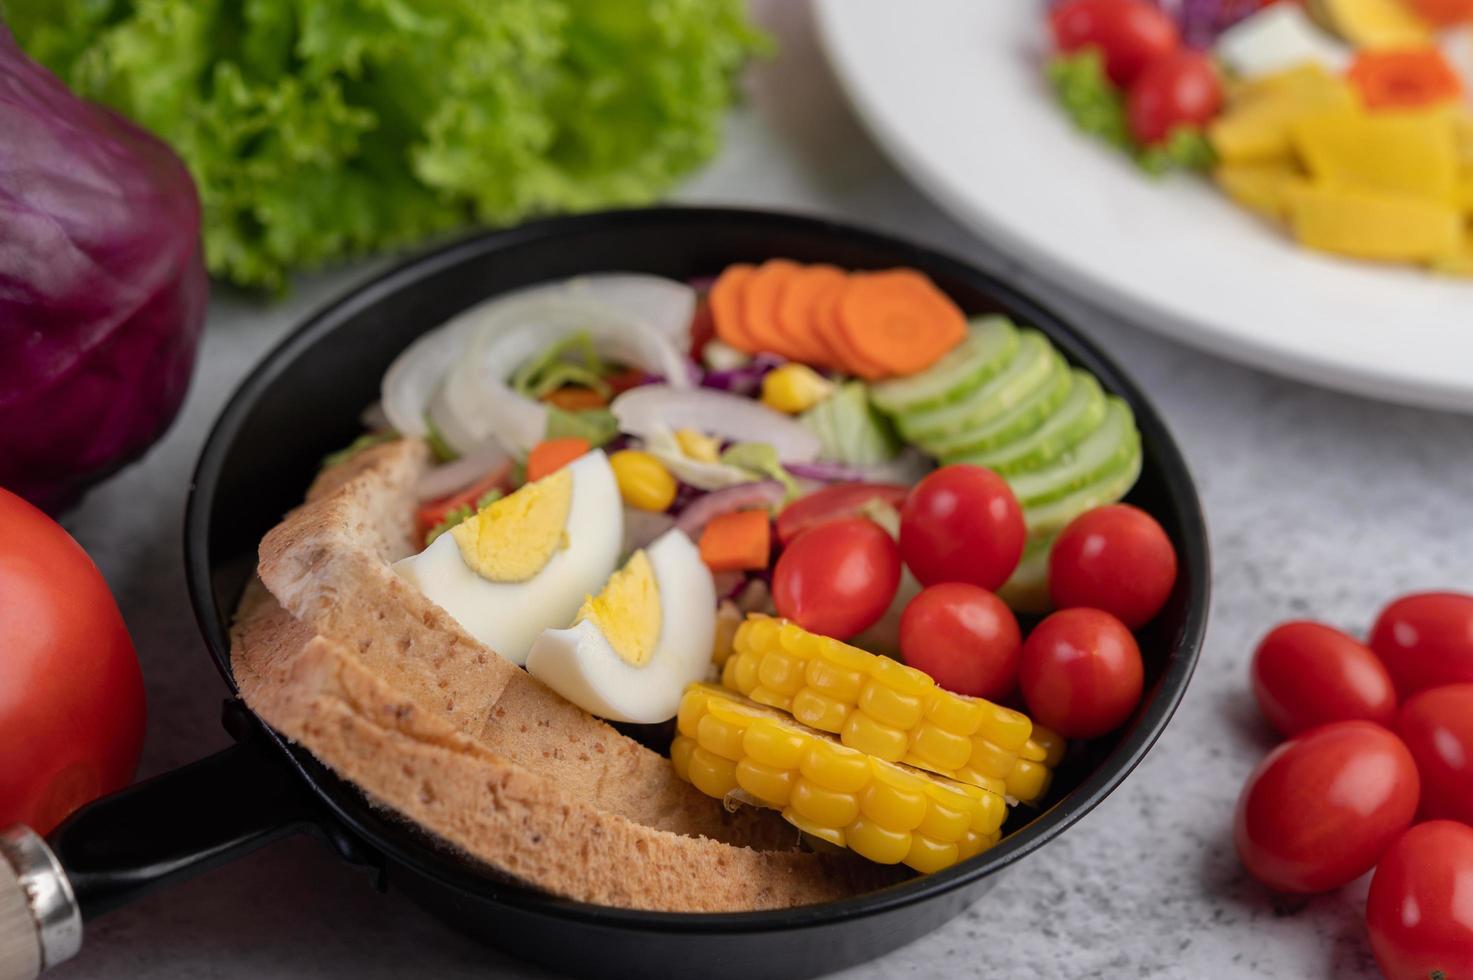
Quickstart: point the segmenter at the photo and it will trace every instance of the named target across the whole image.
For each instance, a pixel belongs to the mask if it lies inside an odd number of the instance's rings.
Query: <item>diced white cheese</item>
[[[1235,25],[1220,36],[1214,48],[1215,53],[1233,73],[1244,78],[1253,78],[1278,72],[1306,62],[1316,62],[1335,72],[1343,71],[1353,57],[1351,49],[1319,28],[1298,4],[1280,3],[1265,8]]]

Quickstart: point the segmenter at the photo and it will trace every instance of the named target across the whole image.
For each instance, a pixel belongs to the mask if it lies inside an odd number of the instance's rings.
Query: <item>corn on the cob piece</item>
[[[991,791],[872,757],[838,744],[828,735],[813,731],[776,712],[712,685],[694,684],[687,689],[679,709],[671,757],[676,774],[718,800],[738,791],[759,804],[779,809],[790,823],[807,833],[883,864],[903,863],[922,873],[937,871],[985,850],[999,839],[1007,802]]]
[[[933,771],[1019,801],[1033,802],[1042,796],[1065,747],[1062,739],[1015,710],[940,689],[929,675],[891,659],[807,631],[791,622],[753,613],[739,626],[722,672],[722,685],[759,703],[785,711],[806,726],[838,735],[842,744],[878,758]]]

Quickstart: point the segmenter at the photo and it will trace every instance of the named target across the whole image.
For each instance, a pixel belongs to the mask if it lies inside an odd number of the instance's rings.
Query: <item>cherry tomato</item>
[[[907,604],[900,622],[900,645],[905,662],[932,676],[942,688],[962,694],[996,700],[1007,698],[1016,687],[1021,641],[1018,624],[1011,610],[994,593],[966,583],[942,583],[925,589]]]
[[[1473,828],[1453,821],[1433,820],[1407,830],[1383,855],[1372,879],[1367,901],[1366,920],[1373,953],[1386,980],[1457,980],[1473,976],[1473,832]]]
[[[1410,5],[1421,18],[1437,26],[1451,26],[1461,23],[1473,21],[1473,0],[1410,0]]]
[[[879,501],[898,510],[909,490],[907,486],[891,484],[867,483],[842,483],[832,485],[801,497],[785,507],[779,514],[775,522],[779,543],[786,545],[808,528],[832,519],[860,515],[872,501]]]
[[[1034,720],[1068,738],[1092,738],[1112,730],[1124,723],[1140,702],[1143,685],[1143,663],[1134,636],[1117,618],[1098,610],[1080,608],[1057,611],[1042,621],[1027,638],[1022,649],[1019,678],[1023,698]]]
[[[1107,74],[1118,87],[1128,87],[1149,64],[1178,50],[1181,42],[1175,23],[1155,5],[1144,0],[1074,0],[1057,6],[1049,14],[1056,49],[1067,54],[1089,46],[1101,50]]]
[[[1171,593],[1177,573],[1177,559],[1172,543],[1158,522],[1139,508],[1121,503],[1086,511],[1067,526],[1053,545],[1049,559],[1049,589],[1055,608],[1090,607],[1111,613],[1133,630],[1143,626],[1157,614]]]
[[[1234,831],[1237,852],[1248,873],[1277,892],[1318,893],[1340,887],[1370,870],[1391,843],[1410,825],[1417,809],[1419,780],[1414,760],[1399,738],[1378,724],[1359,720],[1327,724],[1282,743],[1267,756],[1249,778],[1237,803]]]
[[[1451,684],[1473,682],[1473,595],[1450,593],[1420,593],[1396,599],[1382,611],[1371,632],[1370,645],[1388,669],[1400,695],[1405,698],[1424,689]]]
[[[1415,695],[1403,705],[1395,727],[1416,761],[1421,779],[1421,816],[1432,819],[1446,818],[1473,824],[1473,683],[1431,689]]]
[[[129,784],[141,751],[145,717],[144,689],[134,650],[120,613],[100,573],[85,552],[57,523],[17,496],[0,489],[0,687],[0,826],[23,822],[43,835],[81,804]]]
[[[778,613],[810,631],[845,640],[874,624],[884,613],[896,593],[902,571],[898,550],[892,537],[872,521],[853,516],[820,524],[799,535],[779,556],[773,575],[773,599]]]
[[[1164,142],[1176,128],[1184,126],[1202,126],[1218,113],[1222,103],[1222,86],[1211,58],[1198,52],[1183,50],[1152,63],[1132,84],[1127,99],[1127,118],[1132,135],[1138,143],[1149,146]]]
[[[1278,625],[1258,645],[1251,668],[1254,694],[1265,718],[1283,734],[1289,737],[1327,722],[1363,719],[1389,726],[1394,722],[1397,708],[1396,693],[1386,669],[1368,648],[1339,630],[1316,622],[1294,621]]]
[[[1010,578],[1021,556],[1027,534],[1020,506],[1005,480],[987,468],[956,463],[935,470],[920,481],[907,495],[901,512],[900,549],[906,565],[924,586],[951,581],[965,582],[994,591]]]

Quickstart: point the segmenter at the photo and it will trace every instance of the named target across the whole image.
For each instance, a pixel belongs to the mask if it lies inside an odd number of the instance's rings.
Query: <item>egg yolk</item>
[[[643,549],[635,552],[623,568],[615,572],[599,595],[586,598],[578,614],[577,621],[590,621],[598,628],[615,652],[626,662],[635,667],[642,667],[651,659],[659,638],[662,620],[659,591],[650,561]]]
[[[571,470],[565,467],[542,479],[525,485],[513,493],[490,504],[475,515],[450,530],[466,565],[486,580],[499,583],[525,582],[540,572],[556,551],[567,546],[566,526],[572,502],[573,478]]]

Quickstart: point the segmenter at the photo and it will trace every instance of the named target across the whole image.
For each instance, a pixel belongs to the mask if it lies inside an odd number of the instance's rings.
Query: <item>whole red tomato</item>
[[[1397,708],[1396,692],[1386,668],[1368,648],[1341,631],[1317,622],[1293,621],[1279,625],[1262,640],[1255,653],[1251,671],[1254,694],[1265,718],[1284,735],[1290,736],[1328,722],[1363,719],[1389,726],[1394,722]]]
[[[779,543],[786,545],[804,531],[814,526],[836,518],[855,516],[862,514],[866,505],[879,501],[898,509],[909,491],[909,487],[897,484],[865,483],[838,483],[801,497],[785,507],[778,515],[775,524]]]
[[[1139,508],[1124,504],[1114,504],[1085,512],[1064,528],[1050,551],[1048,579],[1051,597],[1055,608],[1088,607],[1107,611],[1135,630],[1152,620],[1171,593],[1177,574],[1177,558],[1170,539],[1157,521]]]
[[[902,506],[899,545],[905,564],[924,586],[945,582],[967,582],[993,592],[1007,580],[1016,568],[1024,548],[1026,530],[1020,506],[1004,478],[981,466],[955,464],[942,467],[925,476],[911,491]]]
[[[824,522],[798,535],[780,555],[774,569],[772,589],[776,612],[810,631],[845,640],[877,622],[892,601],[900,581],[901,567],[897,546],[891,536],[869,519],[853,517]]]
[[[1233,831],[1237,852],[1248,873],[1277,892],[1318,893],[1340,887],[1370,870],[1388,846],[1411,824],[1418,804],[1419,780],[1414,760],[1399,738],[1381,726],[1365,721],[1342,721],[1319,727],[1285,742],[1271,752],[1249,778],[1238,801]]]
[[[1384,853],[1373,877],[1367,901],[1366,918],[1372,949],[1385,980],[1458,980],[1473,976],[1473,828],[1451,821],[1431,821],[1411,828]]]
[[[1033,719],[1067,738],[1092,738],[1121,726],[1140,701],[1143,685],[1143,666],[1139,649],[1131,632],[1116,618],[1099,610],[1077,608],[1055,612],[1042,621],[1025,640],[1018,675],[1023,698]]]
[[[1177,50],[1181,42],[1175,23],[1155,5],[1144,0],[1074,0],[1054,7],[1050,14],[1050,23],[1055,45],[1059,51],[1069,53],[1088,47],[1097,48],[1104,59],[1106,72],[1117,86],[1128,87],[1150,63]]]
[[[127,630],[105,582],[90,558],[57,523],[17,496],[0,489],[0,648],[0,826],[20,822],[44,834],[83,803],[129,784],[137,766],[144,731],[145,709],[141,674]]]
[[[900,647],[906,663],[931,675],[942,688],[962,694],[994,700],[1006,699],[1016,687],[1021,640],[1018,624],[1011,610],[994,593],[966,583],[942,583],[925,589],[905,606],[900,625]]]
[[[1382,611],[1371,631],[1370,646],[1387,667],[1401,697],[1405,698],[1424,689],[1451,684],[1473,682],[1473,595],[1443,592],[1413,594],[1395,600]]]
[[[1132,83],[1127,100],[1127,117],[1132,136],[1141,144],[1147,146],[1164,142],[1177,127],[1205,125],[1219,112],[1222,102],[1222,84],[1212,60],[1200,52],[1182,50],[1152,62]]]
[[[1421,813],[1424,818],[1447,818],[1473,824],[1473,683],[1430,689],[1414,696],[1403,705],[1395,726],[1417,763],[1422,785]]]

